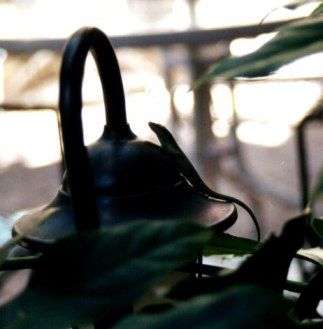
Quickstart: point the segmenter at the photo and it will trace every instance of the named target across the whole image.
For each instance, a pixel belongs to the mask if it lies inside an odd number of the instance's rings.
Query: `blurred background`
[[[190,88],[192,83],[214,63],[228,54],[239,56],[255,50],[274,35],[273,31],[287,20],[305,16],[313,10],[313,5],[307,5],[295,10],[284,9],[286,1],[278,0],[117,0],[0,0],[0,223],[4,237],[10,235],[10,224],[24,211],[51,201],[60,186],[62,174],[60,143],[57,120],[58,81],[61,57],[66,38],[82,26],[95,26],[101,29],[110,37],[119,61],[125,89],[128,120],[134,132],[142,138],[157,141],[147,125],[149,121],[159,122],[169,128],[208,185],[221,193],[229,194],[246,202],[259,217],[264,237],[272,232],[279,231],[283,222],[302,208],[302,199],[297,142],[297,126],[305,116],[320,105],[322,93],[322,54],[308,57],[283,68],[270,78],[232,83],[223,81],[206,85],[193,92]],[[86,144],[101,136],[104,119],[101,88],[94,62],[89,55],[83,85],[84,104],[83,117]],[[315,180],[323,161],[321,152],[322,136],[320,122],[315,122],[306,130],[309,152],[308,157],[311,182]],[[229,231],[252,238],[255,236],[253,224],[244,211],[239,209],[238,223]]]

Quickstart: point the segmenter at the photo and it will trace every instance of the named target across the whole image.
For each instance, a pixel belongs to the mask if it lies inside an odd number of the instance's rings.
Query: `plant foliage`
[[[323,298],[323,254],[320,246],[307,249],[301,248],[303,238],[312,228],[319,238],[323,237],[323,219],[318,216],[312,218],[311,211],[312,205],[322,194],[323,178],[321,174],[312,192],[310,201],[303,213],[298,217],[288,222],[279,239],[272,237],[264,243],[254,243],[244,240],[232,240],[232,246],[237,255],[244,252],[248,253],[248,249],[251,256],[236,270],[227,276],[221,277],[222,283],[218,282],[212,278],[203,283],[199,282],[195,286],[195,291],[206,293],[211,287],[216,291],[222,287],[230,287],[238,282],[243,285],[252,282],[276,292],[283,289],[291,290],[298,293],[294,304],[288,311],[290,322],[275,324],[268,322],[270,328],[323,328],[322,318],[317,309],[320,302]],[[213,65],[209,71],[196,81],[193,87],[198,88],[201,84],[216,80],[231,80],[243,77],[256,78],[270,75],[275,72],[281,67],[305,56],[323,51],[323,4],[319,1],[313,1],[297,0],[285,6],[291,10],[309,2],[315,2],[319,4],[309,17],[287,24],[279,29],[272,39],[255,52],[241,57],[228,57]],[[298,282],[289,282],[287,273],[290,262],[294,257],[315,264],[315,269],[308,281]],[[209,248],[208,253],[217,250],[225,250],[228,245],[219,238],[219,244]],[[265,323],[250,326],[265,328]],[[236,241],[241,248],[237,248]],[[293,237],[290,241],[288,237]]]
[[[194,223],[180,221],[175,223],[141,222],[72,236],[55,243],[40,259],[32,274],[26,289],[16,298],[0,308],[0,328],[6,328],[55,329],[92,322],[104,315],[106,312],[111,313],[125,309],[134,303],[143,293],[165,275],[179,267],[188,261],[194,260],[211,233]]]
[[[23,236],[13,239],[0,249],[0,329],[64,329],[94,323],[96,329],[108,328],[119,329],[157,329],[182,328],[217,329],[248,328],[281,329],[323,328],[322,314],[318,313],[318,306],[323,297],[323,251],[319,245],[304,250],[304,242],[308,231],[314,229],[313,234],[323,237],[322,218],[312,216],[311,205],[322,193],[322,177],[313,192],[311,202],[298,216],[287,221],[281,233],[260,242],[223,233],[219,234],[194,222],[179,218],[178,221],[137,221],[103,229],[75,234],[56,241],[43,254],[20,258],[7,258],[8,252]],[[282,66],[300,57],[323,50],[323,31],[322,6],[319,1],[317,8],[308,18],[286,25],[277,31],[276,36],[256,52],[239,58],[227,58],[217,64],[197,82],[196,86],[216,78],[231,79],[244,76],[256,77],[270,74]],[[196,191],[210,198],[226,200],[237,203],[249,213],[259,234],[258,222],[251,209],[239,200],[210,190],[203,182],[167,130],[158,124],[149,124],[157,135],[164,149],[174,158],[182,174]],[[200,254],[230,257],[245,256],[244,261],[234,269],[201,264]],[[6,293],[6,285],[16,272],[12,269],[28,269],[26,283],[9,298],[3,298]],[[298,282],[289,280],[290,264],[295,261],[311,263],[313,268],[309,276]],[[307,1],[299,0],[285,6],[291,10]]]
[[[206,73],[194,83],[193,87],[196,88],[202,84],[216,79],[229,80],[241,77],[253,78],[267,76],[275,72],[283,66],[303,57],[323,51],[323,27],[322,4],[319,4],[318,6],[309,17],[288,23],[277,29],[276,33],[273,38],[266,43],[256,51],[240,57],[231,56],[224,59],[213,65],[207,73]],[[286,6],[288,8],[294,8],[310,1],[298,1]]]
[[[318,303],[322,298],[322,250],[318,248],[315,252],[320,260],[315,262],[321,266],[309,282],[298,283],[288,282],[287,276],[290,263],[301,249],[304,239],[304,233],[310,215],[306,212],[287,222],[280,236],[272,236],[262,243],[231,236],[214,234],[211,230],[186,220],[158,222],[142,221],[75,235],[59,240],[46,251],[33,266],[29,281],[22,291],[0,307],[0,327],[4,329],[62,329],[89,323],[95,323],[103,318],[118,316],[110,327],[115,329],[130,328],[183,328],[189,324],[191,328],[243,328],[248,326],[266,328],[319,328],[323,323],[317,321],[320,317],[316,310]],[[215,268],[213,274],[199,279],[188,274],[178,281],[169,280],[160,293],[155,287],[159,286],[166,275],[184,272],[185,265],[195,262],[198,254],[204,249],[209,255],[213,249],[217,254],[246,254],[250,255],[238,268],[232,270]],[[149,295],[148,303],[135,312],[131,311],[141,297],[150,291],[156,291]],[[283,292],[287,289],[299,293],[299,298],[295,301],[285,297]],[[197,265],[202,271],[204,265]]]

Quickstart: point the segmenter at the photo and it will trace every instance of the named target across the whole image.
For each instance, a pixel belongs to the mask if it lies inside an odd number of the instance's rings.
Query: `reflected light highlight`
[[[240,141],[251,144],[255,145],[259,145],[267,147],[276,147],[284,143],[288,140],[291,135],[292,131],[291,127],[276,122],[262,123],[251,121],[247,121],[240,124],[237,130],[237,135]]]

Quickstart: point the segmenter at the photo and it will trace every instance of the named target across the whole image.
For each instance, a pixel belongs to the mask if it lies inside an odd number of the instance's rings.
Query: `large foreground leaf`
[[[138,315],[129,318],[116,325],[113,329],[127,329],[131,328],[142,329],[168,329],[170,328],[183,329],[191,328],[208,329],[256,328],[269,329],[289,328],[290,323],[286,315],[289,308],[288,303],[279,296],[272,292],[259,287],[246,285],[247,286],[238,286],[225,290],[219,294],[201,296],[184,303],[173,310],[157,315]]]
[[[187,261],[194,259],[197,253],[208,239],[210,232],[196,224],[185,221],[173,222],[149,222],[145,221],[77,235],[63,240],[54,245],[43,257],[39,265],[34,271],[27,289],[16,299],[0,309],[0,328],[5,329],[55,329],[66,328],[73,325],[92,322],[104,314],[118,312],[129,307],[145,290],[153,285],[164,275],[175,269]]]

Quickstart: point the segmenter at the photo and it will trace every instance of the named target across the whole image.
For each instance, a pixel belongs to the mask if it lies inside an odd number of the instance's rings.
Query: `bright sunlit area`
[[[147,125],[149,121],[160,123],[168,127],[210,185],[222,188],[223,180],[204,172],[203,158],[215,162],[214,168],[219,160],[214,154],[200,154],[209,150],[209,140],[203,143],[204,132],[210,130],[212,149],[218,144],[229,145],[233,132],[242,150],[247,164],[257,177],[271,183],[272,179],[279,179],[273,169],[263,172],[258,160],[267,157],[290,173],[290,155],[285,147],[294,139],[296,125],[320,100],[322,92],[321,82],[322,72],[317,70],[323,61],[322,54],[303,59],[283,68],[270,78],[254,80],[240,79],[234,84],[224,82],[211,84],[209,91],[210,106],[205,119],[205,112],[201,111],[200,104],[191,88],[192,82],[219,58],[229,55],[240,56],[255,50],[271,38],[275,33],[257,33],[259,26],[305,16],[314,8],[312,4],[293,10],[288,10],[282,6],[289,1],[229,0],[83,0],[14,0],[0,2],[0,108],[0,172],[0,216],[9,216],[15,212],[49,202],[55,194],[60,184],[62,174],[60,141],[57,115],[60,65],[63,45],[66,39],[79,28],[85,26],[96,26],[118,43],[120,38],[128,37],[131,46],[124,45],[115,49],[121,70],[126,98],[128,120],[133,131],[141,138],[157,141]],[[83,127],[86,145],[100,137],[105,121],[105,115],[101,87],[96,66],[90,55],[87,61],[83,85]],[[223,36],[232,27],[239,36],[222,40],[218,31],[216,39],[197,46],[185,44],[191,35],[186,33],[184,41],[171,42],[173,34],[203,31],[206,35],[223,29]],[[254,36],[240,37],[239,27],[251,25],[255,31]],[[144,37],[151,36],[151,43],[134,45],[130,42],[137,36]],[[284,194],[292,192],[296,204],[295,186],[283,183],[289,190],[283,190]],[[166,34],[163,45],[159,47],[157,35]],[[224,191],[232,192],[224,185]],[[273,202],[268,207],[275,207]]]

